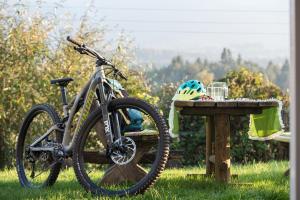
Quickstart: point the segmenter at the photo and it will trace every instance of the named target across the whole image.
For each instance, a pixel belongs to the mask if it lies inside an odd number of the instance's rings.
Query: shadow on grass
[[[265,172],[255,173],[248,173],[240,175],[238,180],[233,181],[234,185],[230,184],[224,184],[215,182],[213,178],[197,178],[187,177],[183,175],[179,176],[173,175],[160,178],[158,182],[148,191],[143,195],[139,195],[133,198],[127,198],[130,199],[223,199],[270,199],[279,200],[288,199],[289,178],[284,176],[281,171],[274,171],[269,173]],[[21,187],[17,179],[9,180],[0,180],[0,199],[78,199],[82,198],[91,200],[92,196],[84,191],[77,181],[75,177],[70,177],[70,180],[58,180],[53,187],[42,189],[26,189]],[[241,183],[250,183],[253,185],[244,185]]]
[[[189,178],[184,176],[180,177],[168,178],[163,178],[159,180],[155,187],[158,191],[163,196],[171,197],[175,199],[275,199],[273,200],[289,199],[289,178],[284,176],[282,172],[274,172],[272,173],[253,173],[241,175],[238,179],[230,182],[234,184],[227,184],[219,183],[215,182],[213,178]]]

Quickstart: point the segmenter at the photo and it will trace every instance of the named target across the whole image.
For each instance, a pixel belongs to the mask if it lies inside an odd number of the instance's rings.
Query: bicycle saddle
[[[68,78],[70,77],[66,78],[56,79],[50,81],[51,84],[55,84],[63,87],[67,86],[69,83],[69,82],[73,81],[73,78]]]

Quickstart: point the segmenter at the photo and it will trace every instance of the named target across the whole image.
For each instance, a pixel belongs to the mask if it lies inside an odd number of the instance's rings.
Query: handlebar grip
[[[67,40],[72,43],[78,46],[79,46],[83,45],[78,42],[74,40],[69,36],[67,36]]]

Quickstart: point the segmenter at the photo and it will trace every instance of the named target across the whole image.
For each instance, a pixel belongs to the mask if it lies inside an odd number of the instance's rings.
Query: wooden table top
[[[240,99],[235,100],[226,100],[222,101],[206,100],[205,101],[201,100],[189,100],[187,101],[177,100],[173,103],[175,107],[180,109],[182,111],[179,113],[186,115],[192,114],[205,115],[211,115],[221,113],[233,115],[257,114],[261,113],[263,109],[272,107],[276,107],[279,105],[277,100],[255,100],[245,99],[247,100]]]
[[[179,108],[182,107],[195,107],[193,108],[202,107],[214,107],[233,108],[237,108],[242,107],[240,108],[251,107],[258,107],[263,108],[274,107],[278,106],[278,101],[274,100],[250,100],[246,99],[248,100],[226,100],[222,101],[206,100],[205,101],[201,100],[184,100],[186,101],[180,100],[175,100],[174,105]]]

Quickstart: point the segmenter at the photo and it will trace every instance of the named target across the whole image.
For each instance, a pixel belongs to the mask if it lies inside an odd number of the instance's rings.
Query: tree
[[[271,62],[270,60],[269,62],[266,69],[266,74],[270,81],[274,82],[276,81],[278,76],[280,72],[280,69],[278,65],[273,64],[272,60]]]
[[[224,48],[221,54],[221,63],[225,65],[230,65],[230,66],[234,64],[234,60],[230,49]]]
[[[208,85],[210,83],[214,80],[214,74],[205,69],[197,73],[196,77],[196,81],[197,80],[203,81],[201,82],[205,85]]]
[[[72,77],[76,80],[68,85],[68,95],[73,97],[89,78],[94,69],[95,64],[95,60],[87,56],[78,54],[65,39],[69,33],[73,33],[75,39],[85,43],[92,48],[99,48],[101,53],[112,60],[118,67],[128,75],[134,72],[129,68],[132,59],[129,47],[131,46],[124,36],[120,37],[117,42],[117,48],[108,48],[107,43],[103,39],[105,34],[105,30],[103,26],[90,24],[88,13],[82,18],[79,29],[73,31],[71,26],[69,26],[67,20],[63,20],[56,16],[46,16],[36,12],[29,12],[29,9],[23,6],[15,12],[7,12],[7,10],[14,10],[5,2],[0,4],[0,85],[2,92],[0,99],[0,168],[13,165],[14,151],[15,143],[19,127],[26,113],[33,104],[43,103],[47,102],[55,106],[57,110],[61,110],[60,93],[59,88],[50,85],[50,80],[55,78],[68,77]],[[150,101],[153,103],[157,100],[149,96],[150,88],[146,86],[144,76],[142,72],[135,75],[129,75],[128,83],[124,83],[125,87],[127,86],[131,94]],[[63,27],[58,23],[63,23]],[[103,52],[105,52],[112,52],[109,54]]]
[[[289,87],[289,61],[286,59],[282,67],[281,68],[280,72],[277,78],[276,83],[278,85],[284,90],[286,91]]]
[[[258,99],[277,98],[281,99],[283,95],[283,94],[279,87],[274,84],[267,79],[265,77],[262,72],[253,72],[246,68],[242,68],[237,71],[232,71],[227,73],[226,77],[225,75],[225,80],[227,80],[229,87],[229,92],[230,98],[249,98]]]
[[[228,49],[224,48],[221,54],[221,63],[226,64],[228,60],[228,55],[227,50]]]
[[[176,56],[176,57],[172,59],[171,64],[174,69],[179,69],[184,65],[183,62],[184,62],[181,56],[177,55],[179,56]]]
[[[202,62],[201,58],[197,58],[195,62],[195,64],[200,66],[201,64],[202,66]]]
[[[242,65],[243,63],[242,57],[241,54],[238,54],[237,62],[236,60],[237,65]]]

